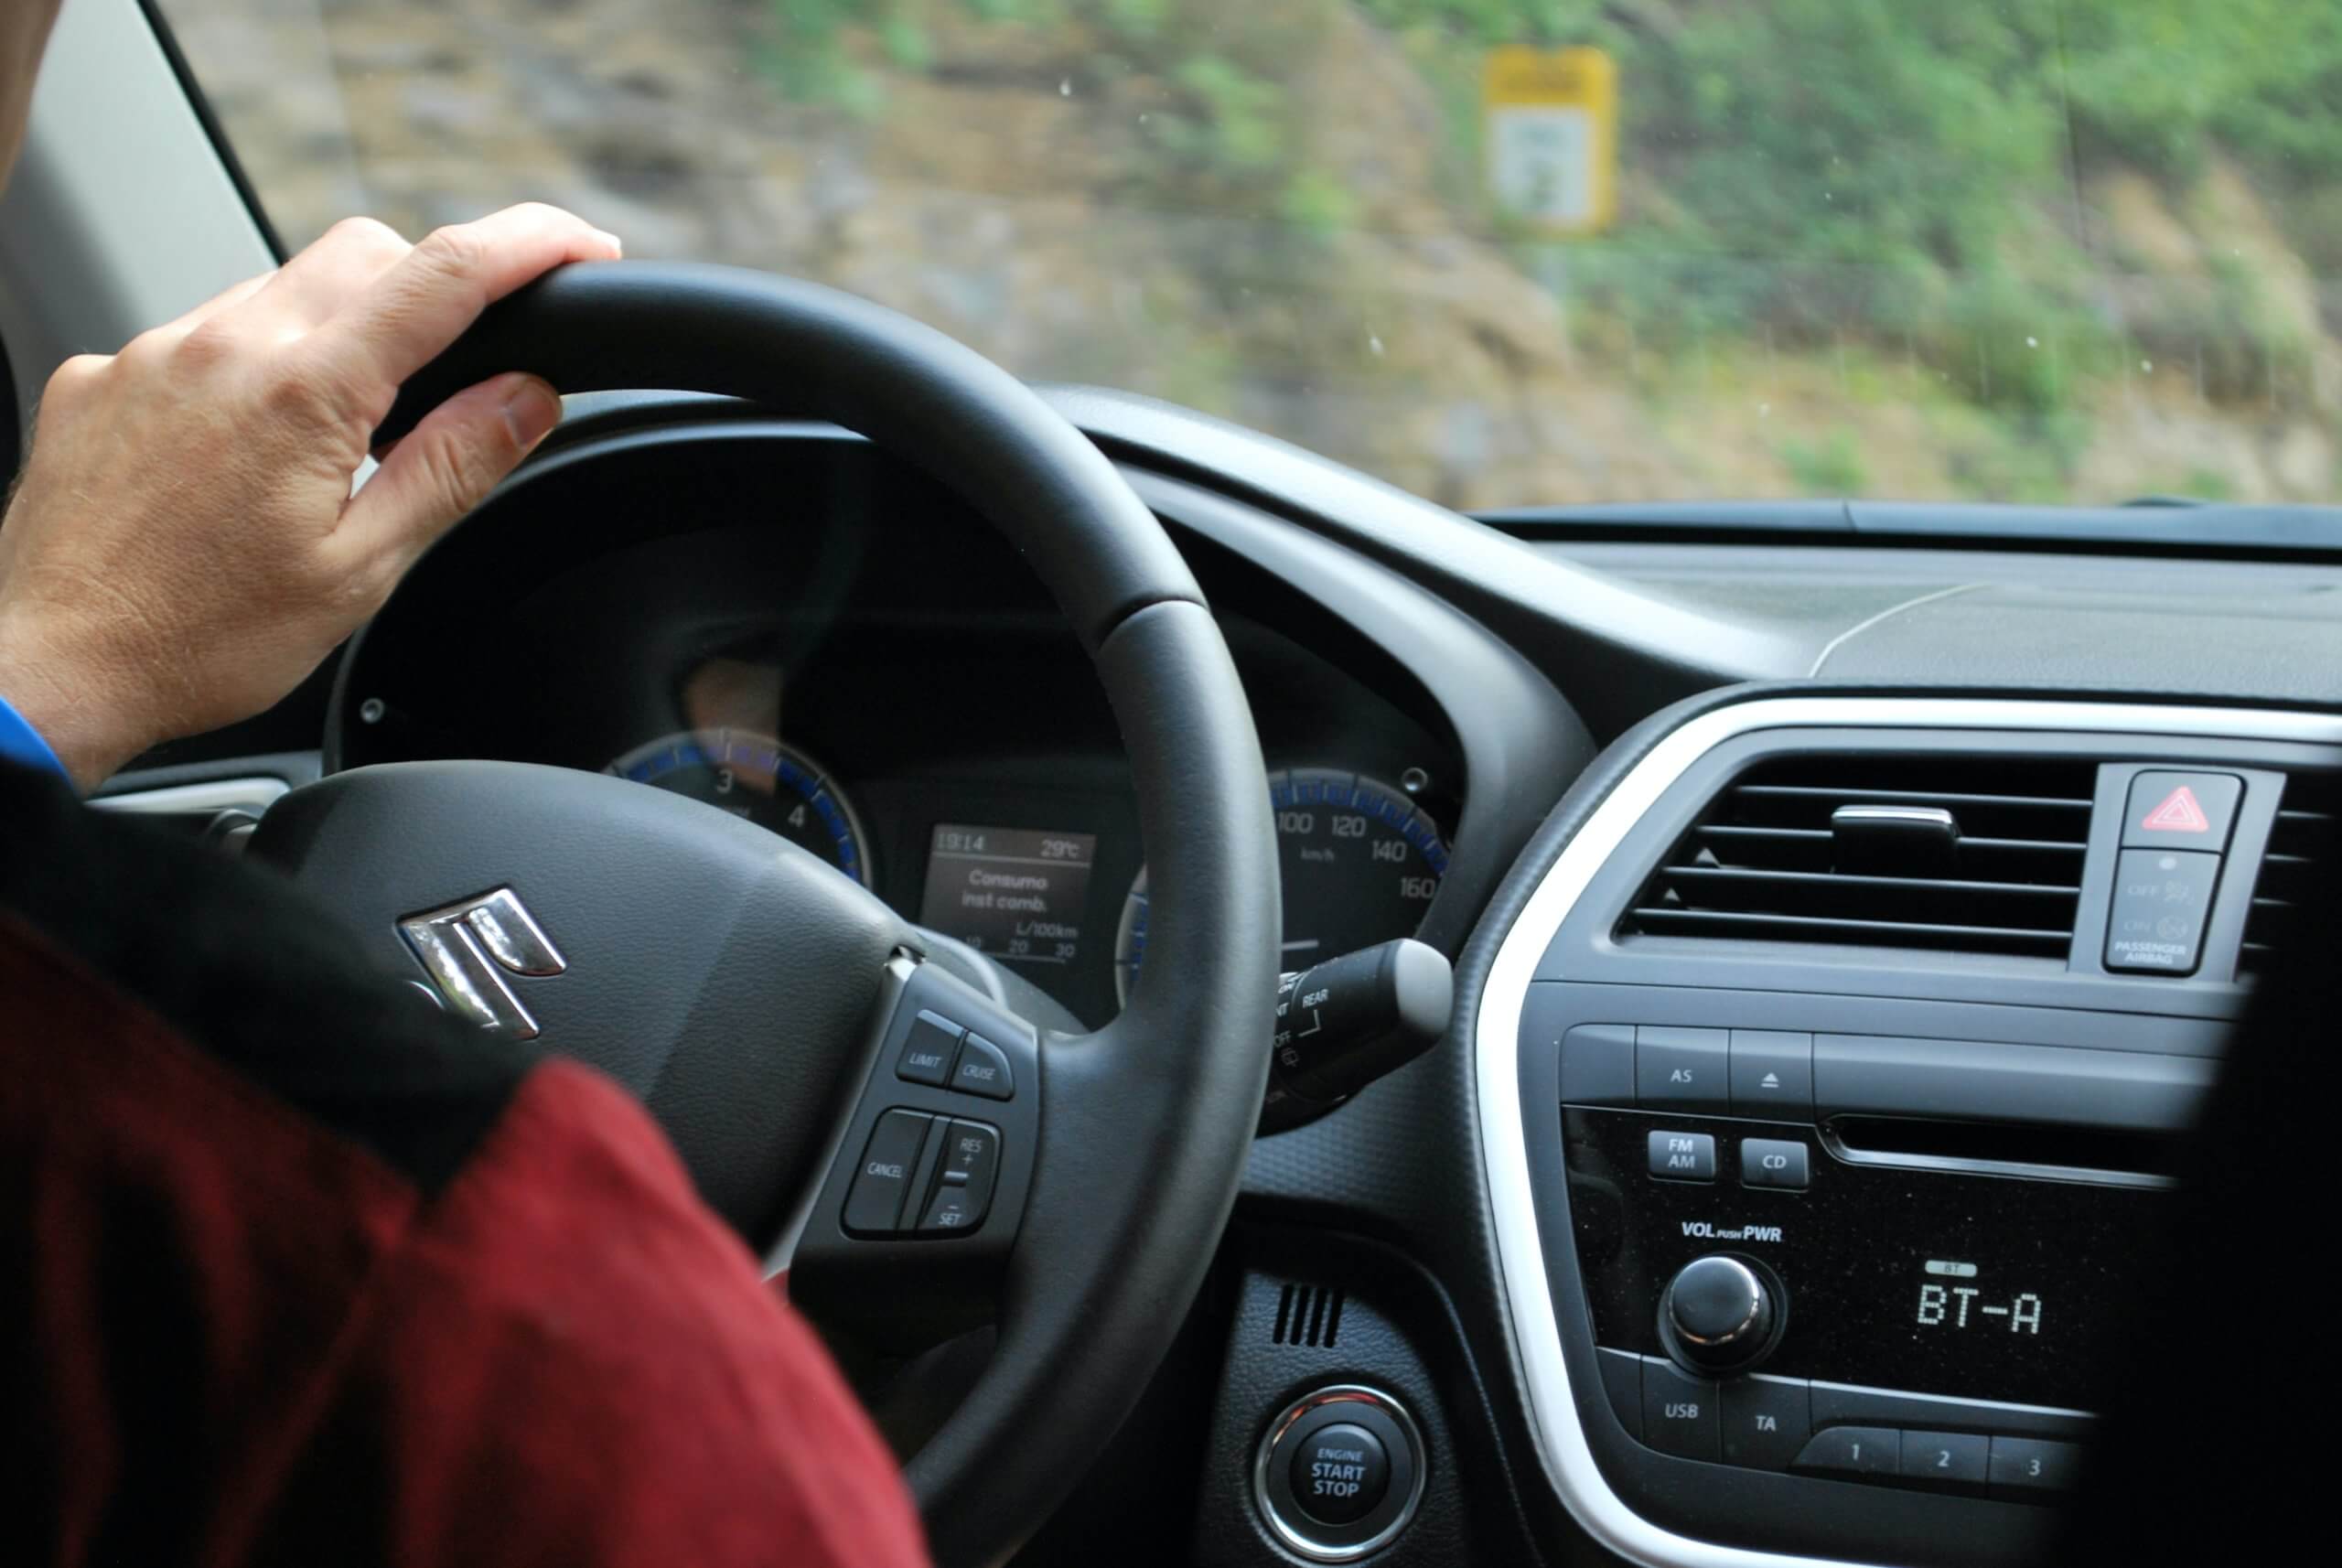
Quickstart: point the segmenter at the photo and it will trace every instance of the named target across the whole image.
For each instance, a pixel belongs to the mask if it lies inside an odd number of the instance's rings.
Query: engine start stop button
[[[1375,1435],[1359,1425],[1342,1423],[1322,1427],[1297,1444],[1291,1464],[1290,1485],[1296,1506],[1312,1520],[1327,1525],[1347,1524],[1365,1516],[1380,1504],[1390,1487],[1390,1463],[1382,1444]]]

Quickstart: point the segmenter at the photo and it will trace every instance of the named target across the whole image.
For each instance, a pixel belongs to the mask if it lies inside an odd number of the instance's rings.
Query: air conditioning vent
[[[1736,779],[1707,808],[1641,891],[1619,934],[1887,946],[2063,959],[2073,935],[2091,814],[2097,765],[2087,761],[1966,756],[1871,756],[1844,754],[1783,758],[1759,765]]]
[[[1282,1288],[1273,1334],[1273,1344],[1329,1348],[1337,1344],[1347,1294],[1340,1288],[1288,1283]]]
[[[2320,853],[2330,854],[2337,823],[2342,823],[2342,774],[2295,774],[2287,782],[2256,881],[2239,962],[2240,973],[2250,975],[2264,972],[2289,938],[2298,905],[2305,896]]]

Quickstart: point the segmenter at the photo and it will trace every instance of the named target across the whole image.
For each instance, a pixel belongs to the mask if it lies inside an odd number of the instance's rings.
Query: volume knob
[[[1771,1285],[1747,1262],[1729,1255],[1713,1254],[1688,1262],[1669,1284],[1660,1305],[1660,1337],[1676,1358],[1698,1370],[1721,1371],[1748,1367],[1772,1348],[1781,1314]]]

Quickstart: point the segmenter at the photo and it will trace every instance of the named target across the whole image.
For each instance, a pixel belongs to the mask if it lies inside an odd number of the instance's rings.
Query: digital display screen
[[[993,957],[1023,964],[1062,966],[1077,961],[1096,843],[1095,834],[944,823],[934,827],[919,922]]]

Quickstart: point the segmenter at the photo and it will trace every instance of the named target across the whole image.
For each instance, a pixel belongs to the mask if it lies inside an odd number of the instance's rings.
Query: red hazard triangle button
[[[2243,780],[2229,775],[2150,769],[2137,774],[2131,783],[2122,843],[2131,847],[2157,845],[2218,852],[2225,846],[2243,793]]]
[[[2210,832],[2211,824],[2192,789],[2183,784],[2173,790],[2142,820],[2140,826],[2150,831],[2175,832],[2199,834]]]

